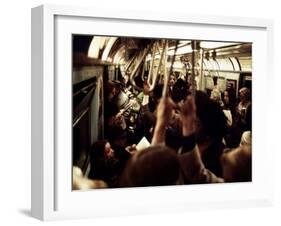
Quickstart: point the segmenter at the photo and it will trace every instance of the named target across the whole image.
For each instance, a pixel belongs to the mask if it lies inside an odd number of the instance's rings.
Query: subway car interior
[[[112,37],[76,34],[72,36],[72,157],[73,190],[103,188],[116,188],[173,185],[186,185],[207,183],[252,182],[252,173],[251,123],[252,117],[251,105],[252,77],[252,43],[238,42],[229,42],[221,40],[179,40],[136,37]]]

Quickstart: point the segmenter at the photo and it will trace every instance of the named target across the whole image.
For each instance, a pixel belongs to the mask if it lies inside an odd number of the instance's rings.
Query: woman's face
[[[225,91],[224,94],[224,102],[227,104],[229,104],[229,95],[227,91]]]
[[[107,142],[104,149],[105,157],[110,158],[114,157],[114,151],[111,147],[110,143],[108,142]]]
[[[246,90],[242,88],[239,92],[239,97],[241,102],[247,102],[248,100],[248,95],[247,90]]]
[[[175,83],[176,79],[174,75],[170,75],[169,80],[169,86],[173,86]]]

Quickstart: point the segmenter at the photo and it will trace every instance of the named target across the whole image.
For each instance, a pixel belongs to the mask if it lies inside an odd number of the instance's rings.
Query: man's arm
[[[157,118],[153,136],[152,141],[152,145],[166,144],[165,143],[166,129],[166,125],[167,126],[172,113],[172,111],[175,107],[175,105],[171,99],[167,97],[162,97],[158,105],[157,110]]]
[[[180,157],[179,157],[182,170],[183,170],[184,177],[193,183],[210,183],[223,182],[223,179],[216,177],[213,173],[206,169],[202,161],[201,157],[196,141],[195,133],[196,131],[196,107],[195,102],[193,97],[189,96],[185,102],[181,107],[181,114],[183,125],[182,129],[183,135],[182,146],[179,151]]]

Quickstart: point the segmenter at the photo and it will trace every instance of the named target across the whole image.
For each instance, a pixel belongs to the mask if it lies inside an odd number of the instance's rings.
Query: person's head
[[[249,145],[243,145],[228,151],[222,154],[221,159],[221,163],[223,171],[223,177],[226,182],[248,182],[252,180],[252,157],[251,146]]]
[[[250,101],[251,97],[250,96],[250,90],[248,88],[244,87],[240,89],[239,92],[239,98],[241,102],[246,102]]]
[[[235,90],[232,88],[227,88],[223,93],[223,101],[224,105],[230,107],[234,107],[236,103],[236,99]]]
[[[124,87],[124,84],[121,84],[123,83],[117,80],[109,80],[107,81],[106,92],[108,100],[112,100],[113,98],[119,94],[122,88],[123,85]]]
[[[196,133],[197,139],[199,143],[202,142],[206,141],[207,139],[215,141],[219,141],[222,139],[226,132],[227,125],[227,121],[222,109],[220,105],[216,102],[215,102],[208,98],[207,94],[201,91],[197,91],[196,94],[195,98],[196,108],[197,119],[196,128]]]
[[[117,90],[116,92],[116,85],[112,80],[108,80],[107,84],[106,85],[106,92],[108,100],[112,100],[116,94]]]
[[[174,85],[176,81],[176,76],[173,74],[172,73],[169,77],[169,83],[168,81],[169,86],[174,86]]]
[[[224,92],[223,99],[223,101],[227,106],[230,102],[230,98],[229,93],[226,89]]]
[[[153,92],[153,99],[156,101],[157,105],[162,96],[163,86],[163,84],[158,84],[154,87]]]
[[[171,97],[173,101],[177,103],[186,98],[188,94],[188,86],[187,82],[181,79],[178,79],[175,83],[173,89],[171,93]]]
[[[93,162],[94,161],[101,159],[108,159],[114,157],[114,151],[111,147],[111,144],[106,140],[100,140],[98,141],[97,141],[93,144],[91,149],[90,156]]]
[[[221,93],[219,89],[216,88],[211,91],[210,99],[211,99],[220,104],[221,104],[222,99],[221,98]]]
[[[166,146],[152,146],[136,153],[130,160],[127,164],[122,176],[121,183],[121,187],[133,187],[150,186],[173,185],[177,184],[180,173],[180,167],[178,158],[177,154]]]

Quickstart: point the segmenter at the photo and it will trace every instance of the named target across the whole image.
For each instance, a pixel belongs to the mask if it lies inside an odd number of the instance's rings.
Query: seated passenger
[[[114,146],[120,146],[125,147],[127,143],[127,130],[126,132],[127,125],[125,121],[125,119],[123,115],[114,104],[110,106],[110,103],[106,103],[104,109],[104,137],[110,141]]]
[[[91,166],[89,174],[89,178],[92,179],[96,179],[105,181],[108,185],[110,187],[114,187],[116,186],[118,182],[118,178],[121,173],[122,169],[123,170],[119,160],[115,157],[115,153],[110,144],[107,140],[99,140],[93,144],[90,154],[90,162]]]

